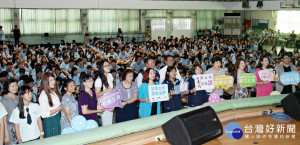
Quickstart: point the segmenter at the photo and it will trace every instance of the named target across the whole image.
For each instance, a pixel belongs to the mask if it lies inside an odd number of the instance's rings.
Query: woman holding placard
[[[257,69],[255,72],[256,77],[257,81],[256,86],[256,97],[269,96],[273,90],[273,88],[271,82],[267,81],[264,81],[260,78],[259,73],[260,71],[265,70],[270,68],[270,62],[268,57],[267,56],[260,58],[260,63],[258,64]]]
[[[232,95],[231,99],[235,99],[248,98],[250,93],[248,91],[247,87],[243,88],[241,87],[239,79],[241,75],[242,75],[247,72],[246,61],[244,59],[240,58],[240,60],[239,58],[235,64],[235,68],[238,69],[234,71],[231,73],[231,77],[232,75],[234,79],[234,83],[235,91],[234,95]]]
[[[139,107],[139,114],[141,117],[142,118],[148,117],[152,115],[160,114],[160,102],[150,102],[148,85],[149,86],[157,85],[159,84],[155,78],[155,73],[154,69],[150,68],[147,68],[144,73],[142,83],[140,87],[139,88],[138,98],[140,102]]]
[[[176,68],[172,66],[170,66],[167,68],[165,80],[161,83],[163,84],[167,84],[168,86],[168,91],[170,96],[169,97],[169,101],[165,101],[164,104],[164,111],[165,113],[173,111],[176,111],[181,109],[181,94],[175,94],[175,86],[180,85],[180,80],[176,79]]]
[[[90,119],[94,120],[98,123],[99,122],[97,118],[97,113],[100,113],[104,111],[101,108],[97,109],[97,105],[98,103],[95,91],[93,89],[92,90],[94,81],[91,75],[85,74],[86,75],[82,75],[80,81],[80,93],[78,97],[78,101],[79,115],[85,116],[86,120],[90,120]]]
[[[189,92],[188,97],[188,105],[189,107],[193,107],[201,105],[206,102],[208,101],[208,96],[205,90],[199,90],[197,91],[195,87],[195,82],[194,77],[195,75],[199,75],[203,74],[203,71],[200,65],[200,64],[197,63],[193,65],[191,71],[193,75],[191,76],[193,77],[188,78],[187,83],[188,81],[188,88]]]
[[[213,67],[206,71],[204,74],[213,74],[214,78],[216,76],[222,75],[225,75],[225,70],[221,68],[222,62],[222,60],[220,56],[214,56],[211,61],[212,61]],[[213,89],[211,93],[212,94],[216,94],[220,96],[222,99],[223,97],[223,91],[224,93],[223,89]]]
[[[99,102],[101,98],[105,93],[114,91],[113,90],[113,77],[111,73],[110,72],[111,68],[110,64],[107,59],[101,60],[98,67],[99,69],[98,73],[96,73],[95,78],[96,78],[95,85],[95,89],[97,96]],[[102,122],[102,126],[112,125],[113,116],[113,112],[114,108],[110,110],[105,110],[101,115]]]
[[[137,85],[135,82],[131,82],[133,81],[133,75],[134,71],[131,69],[126,69],[122,74],[122,82],[117,84],[116,89],[119,89],[121,93],[122,97],[122,101],[121,106],[116,108],[116,123],[132,120],[138,118],[138,112],[137,108],[138,92],[139,90]]]

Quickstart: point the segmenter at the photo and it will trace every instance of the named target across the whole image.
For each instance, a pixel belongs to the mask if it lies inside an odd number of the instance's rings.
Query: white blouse
[[[41,115],[41,110],[39,105],[35,103],[30,103],[28,107],[29,109],[29,113],[31,117],[32,122],[29,126],[29,124],[27,124],[27,113],[25,105],[24,108],[24,114],[25,118],[23,119],[22,120],[19,116],[20,112],[18,108],[18,107],[13,110],[15,111],[13,111],[9,121],[15,124],[19,124],[19,129],[21,138],[23,142],[29,141],[38,138],[40,135],[40,130],[38,124],[38,119]]]
[[[113,77],[111,73],[108,73],[107,75],[107,79],[109,86],[109,88],[113,88]],[[94,84],[95,88],[100,88],[101,91],[102,86],[102,82],[101,78],[98,77],[95,82],[95,86]],[[103,86],[103,90],[107,89],[106,88],[104,84]]]
[[[41,112],[41,114],[42,118],[46,118],[51,117],[57,114],[58,112],[59,114],[59,111],[52,115],[50,115],[50,111],[54,110],[60,106],[61,105],[59,97],[57,96],[55,92],[51,93],[50,92],[52,100],[53,104],[53,105],[51,108],[48,101],[48,98],[44,90],[43,90],[40,95],[39,97],[39,101],[42,114]]]

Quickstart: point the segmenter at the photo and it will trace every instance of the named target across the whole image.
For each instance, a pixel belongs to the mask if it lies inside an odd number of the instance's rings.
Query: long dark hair
[[[25,118],[24,113],[24,104],[22,96],[28,92],[32,92],[32,88],[31,90],[30,86],[26,85],[23,85],[19,90],[18,94],[19,96],[19,101],[18,108],[20,112],[19,115],[20,118],[23,119]]]
[[[79,88],[80,92],[85,92],[85,88],[84,83],[85,82],[91,78],[92,78],[92,76],[88,74],[85,74],[81,76],[80,79],[80,90]]]
[[[268,64],[267,68],[271,68],[270,63],[270,59],[266,56],[262,56],[259,61],[258,65],[256,66],[257,70],[258,68],[262,69],[263,65],[261,62],[265,59],[263,58],[267,58],[269,62],[269,66]]]
[[[104,60],[101,60],[98,66],[99,70],[96,74],[95,76],[96,80],[99,76],[101,80],[103,85],[107,88],[109,87],[108,81],[106,76],[104,74],[104,67],[103,69],[104,65],[105,62],[109,63],[110,62],[106,59],[102,59]],[[101,87],[102,89],[104,88],[102,87]]]
[[[40,92],[45,91],[46,94],[48,99],[48,102],[51,108],[53,106],[53,102],[51,97],[51,88],[49,86],[49,78],[51,77],[55,78],[53,74],[54,73],[47,72],[45,73],[44,74],[42,78],[40,89]],[[52,90],[52,91],[56,93],[56,95],[59,97],[60,101],[62,97],[61,96],[59,92],[58,91],[58,87],[56,84],[55,86]]]
[[[170,73],[174,68],[175,70],[176,71],[175,67],[171,66],[168,66],[167,69],[165,76],[165,80],[168,81],[169,81],[170,77],[169,79],[169,74],[167,73]]]
[[[13,83],[17,83],[19,82],[15,79],[13,78],[9,78],[11,79],[8,79],[6,83],[4,84],[3,89],[3,93],[1,94],[5,95],[9,93],[9,89],[8,91],[9,87],[9,85]]]

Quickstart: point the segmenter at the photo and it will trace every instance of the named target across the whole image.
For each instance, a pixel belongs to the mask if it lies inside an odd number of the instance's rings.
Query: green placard
[[[253,87],[256,83],[256,76],[254,74],[248,73],[246,73],[242,75],[239,77],[239,82],[242,88],[247,87]]]

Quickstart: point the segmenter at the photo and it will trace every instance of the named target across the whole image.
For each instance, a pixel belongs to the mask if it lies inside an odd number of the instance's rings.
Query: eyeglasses
[[[111,65],[105,65],[102,67],[107,67]]]
[[[87,80],[86,82],[93,82],[93,79],[89,79],[91,80]]]

